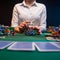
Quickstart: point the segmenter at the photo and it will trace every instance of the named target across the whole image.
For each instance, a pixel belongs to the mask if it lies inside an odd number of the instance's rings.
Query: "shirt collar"
[[[24,0],[20,5],[22,6],[26,6],[27,8],[27,5]],[[35,0],[32,4],[32,6],[37,6],[37,2]]]

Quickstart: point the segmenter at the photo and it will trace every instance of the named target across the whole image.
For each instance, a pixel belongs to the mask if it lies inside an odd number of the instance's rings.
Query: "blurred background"
[[[47,9],[47,26],[59,26],[60,24],[60,0],[35,0],[38,2],[45,4]],[[12,13],[14,5],[18,3],[22,2],[22,0],[0,0],[0,24],[6,25],[10,26],[11,24]]]

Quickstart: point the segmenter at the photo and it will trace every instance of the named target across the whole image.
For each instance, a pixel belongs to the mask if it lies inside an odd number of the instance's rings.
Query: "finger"
[[[26,21],[26,23],[30,23],[30,21]]]
[[[26,23],[30,23],[30,21],[28,20],[23,21]]]
[[[39,27],[37,26],[33,26],[35,30],[39,30]]]

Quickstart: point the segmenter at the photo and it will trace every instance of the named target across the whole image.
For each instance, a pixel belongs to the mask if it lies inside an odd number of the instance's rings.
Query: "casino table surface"
[[[46,33],[43,33],[39,35],[28,36],[23,33],[23,34],[14,33],[16,34],[13,36],[9,35],[7,36],[3,36],[6,38],[0,38],[0,42],[1,40],[6,41],[15,41],[28,42],[55,42],[57,40],[47,40],[45,34]]]
[[[34,51],[13,51],[7,50],[7,48],[6,48],[2,50],[0,50],[0,60],[59,60],[60,58],[60,52],[38,52],[37,49]],[[15,34],[15,36],[5,36],[5,38],[0,38],[1,41],[12,41],[25,42],[57,42],[52,40],[47,40],[44,34],[32,36],[27,36],[24,34]]]

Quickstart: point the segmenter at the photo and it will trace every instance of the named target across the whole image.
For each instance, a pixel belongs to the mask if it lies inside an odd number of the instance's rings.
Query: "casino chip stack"
[[[33,30],[33,28],[27,27],[24,32],[26,34],[24,35],[31,36],[36,35],[36,30]]]

